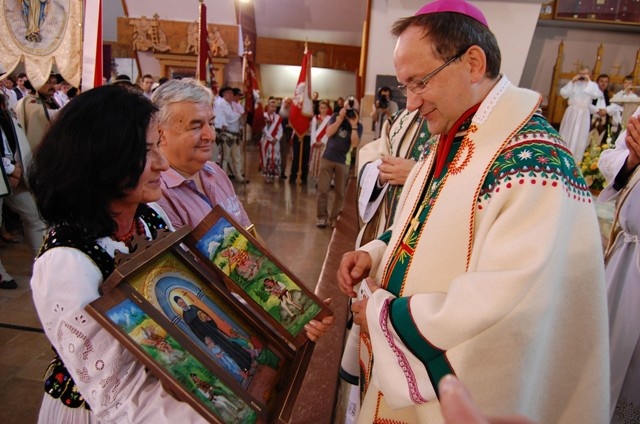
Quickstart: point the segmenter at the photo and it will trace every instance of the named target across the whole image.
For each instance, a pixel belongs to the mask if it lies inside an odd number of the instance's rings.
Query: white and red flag
[[[310,121],[313,115],[313,108],[311,82],[312,54],[305,45],[305,50],[302,62],[301,72],[297,84],[294,95],[289,118],[289,122],[292,127],[300,139],[310,128]]]

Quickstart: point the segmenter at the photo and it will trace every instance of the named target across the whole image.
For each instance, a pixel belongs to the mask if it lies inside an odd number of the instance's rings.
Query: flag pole
[[[298,160],[293,163],[292,167],[296,165],[300,173],[296,173],[295,182],[299,185],[302,181],[302,171],[304,148],[304,135],[309,132],[311,118],[313,117],[313,108],[311,96],[311,78],[312,56],[308,46],[308,42],[305,40],[305,45],[300,74],[294,93],[293,104],[290,111],[289,117],[289,121],[298,139],[297,151],[299,155]],[[294,144],[294,151],[295,153],[296,144]]]
[[[243,144],[242,148],[243,174],[244,183],[245,189],[248,182],[247,177],[247,159],[246,161],[247,153],[247,119],[248,115],[246,107],[246,101],[253,101],[252,97],[249,99],[245,93],[244,95],[244,100],[245,104],[244,111],[244,119],[242,133]],[[243,56],[243,65],[242,69],[243,81],[243,90],[246,86],[247,82],[247,69],[249,65],[248,62],[248,55],[253,54],[249,49],[251,44],[248,35],[243,42],[244,49]],[[240,27],[242,24],[240,21]]]
[[[298,135],[299,147],[299,159],[298,170],[296,178],[296,184],[301,186],[302,182],[301,176],[302,172],[302,168],[304,148],[304,135]],[[308,39],[305,39],[305,45],[303,55],[303,61],[306,61],[306,56],[308,52]],[[306,82],[306,87],[310,84],[310,80]],[[306,88],[305,90],[309,91]]]
[[[196,79],[199,81],[206,82],[206,59],[205,55],[209,52],[204,50],[207,42],[206,13],[206,5],[204,5],[204,0],[199,0],[198,23],[198,52],[196,68]]]

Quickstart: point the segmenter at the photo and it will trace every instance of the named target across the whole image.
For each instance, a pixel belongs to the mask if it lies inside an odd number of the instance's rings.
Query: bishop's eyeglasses
[[[450,64],[464,55],[468,49],[467,48],[444,63],[433,71],[422,78],[418,80],[414,80],[404,85],[399,85],[398,88],[402,94],[406,96],[408,90],[415,94],[421,94],[426,90],[428,82],[440,72],[444,69]]]

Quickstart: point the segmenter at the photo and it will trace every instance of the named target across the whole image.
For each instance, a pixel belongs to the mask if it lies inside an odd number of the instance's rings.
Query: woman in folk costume
[[[273,182],[275,178],[278,178],[280,174],[281,160],[279,142],[283,132],[282,123],[282,117],[276,113],[276,105],[275,100],[269,100],[264,115],[265,125],[262,131],[261,147],[262,161],[262,171],[265,181],[269,183]]]
[[[615,149],[606,150],[602,153],[598,165],[610,184],[600,194],[599,201],[616,201],[615,218],[605,257],[605,268],[609,309],[611,370],[611,423],[640,422],[640,331],[640,173],[638,166],[640,162],[640,107],[629,120],[626,130],[618,138],[615,144]]]
[[[355,298],[354,286],[365,278],[369,292],[352,305],[354,323],[360,326],[361,385],[364,397],[358,422],[441,423],[438,384],[446,374],[455,374],[469,389],[481,410],[488,415],[519,414],[540,423],[603,423],[608,419],[609,377],[609,354],[604,267],[597,218],[589,191],[571,155],[555,130],[539,112],[540,94],[514,86],[500,72],[501,52],[480,9],[463,0],[438,0],[425,6],[414,16],[396,21],[391,32],[398,38],[393,58],[397,77],[407,95],[407,110],[419,110],[436,139],[408,177],[390,230],[357,251],[344,254],[337,275],[341,291]]]
[[[320,163],[328,138],[326,131],[331,116],[329,113],[330,108],[328,101],[324,100],[319,102],[319,114],[313,117],[311,123],[311,151],[309,163],[309,173],[317,182],[319,175],[320,167]]]
[[[134,234],[155,238],[160,231],[167,229],[169,221],[156,204],[147,205],[161,198],[160,174],[170,166],[160,151],[155,106],[140,94],[112,85],[89,90],[63,108],[51,125],[34,156],[30,181],[41,216],[51,229],[34,264],[31,285],[35,307],[56,355],[48,370],[38,423],[153,422],[207,422],[187,404],[180,402],[165,391],[160,381],[148,373],[143,364],[116,339],[85,311],[85,306],[99,297],[100,284],[114,271],[114,251],[128,252]]]
[[[560,94],[563,98],[568,99],[569,105],[563,116],[559,130],[560,135],[571,151],[577,163],[581,162],[589,140],[589,132],[591,120],[592,104],[592,100],[597,99],[603,96],[602,92],[596,83],[590,80],[589,75],[590,71],[588,67],[582,67],[579,72],[564,86],[560,89]]]

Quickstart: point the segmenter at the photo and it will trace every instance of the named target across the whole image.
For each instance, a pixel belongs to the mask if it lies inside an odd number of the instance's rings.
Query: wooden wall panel
[[[313,67],[326,68],[330,69],[352,71],[357,72],[360,62],[360,56],[361,48],[358,46],[351,46],[309,42],[308,44],[313,56]],[[289,65],[300,66],[304,51],[305,41],[300,41],[258,37],[256,51],[256,64],[266,64]]]

